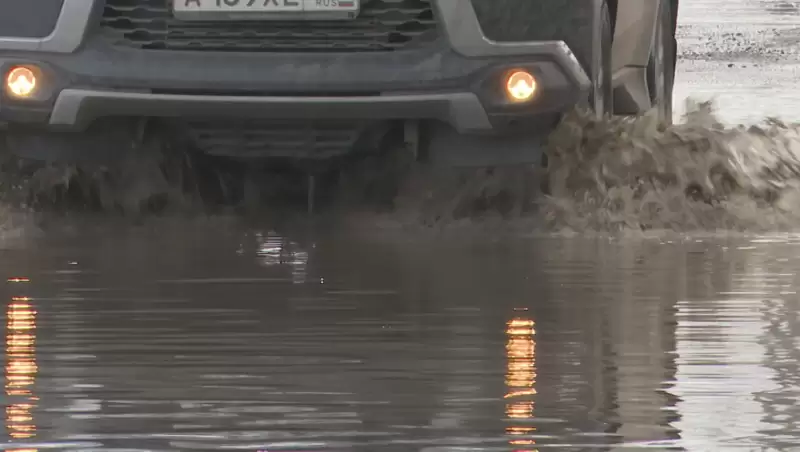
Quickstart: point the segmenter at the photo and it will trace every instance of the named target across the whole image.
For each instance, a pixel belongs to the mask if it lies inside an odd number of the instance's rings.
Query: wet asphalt
[[[680,58],[674,95],[676,121],[684,110],[682,103],[688,97],[704,100],[714,99],[721,118],[730,124],[757,123],[768,117],[775,117],[791,122],[797,121],[800,108],[800,92],[796,88],[800,75],[800,4],[795,1],[769,0],[689,0],[681,2],[678,32]]]
[[[659,450],[800,450],[798,276],[800,239],[787,233],[764,237],[621,240],[578,238],[508,238],[493,240],[370,236],[341,228],[268,226],[235,220],[177,220],[152,226],[93,225],[3,241],[0,254],[5,333],[3,450],[19,451],[412,451]],[[716,96],[725,120],[753,122],[771,114],[793,119],[800,104],[794,86],[797,60],[792,47],[800,22],[795,2],[687,0],[681,10],[681,63],[676,98]]]

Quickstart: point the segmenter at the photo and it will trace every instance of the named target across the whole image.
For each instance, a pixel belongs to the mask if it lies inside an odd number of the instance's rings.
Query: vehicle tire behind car
[[[662,0],[657,23],[653,48],[650,55],[650,59],[647,69],[647,79],[652,105],[657,108],[658,118],[661,123],[667,125],[672,124],[673,117],[672,100],[676,63],[675,14],[673,10],[673,0]]]

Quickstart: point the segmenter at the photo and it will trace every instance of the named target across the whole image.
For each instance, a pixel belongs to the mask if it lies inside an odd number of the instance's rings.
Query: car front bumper
[[[563,112],[586,99],[591,82],[567,45],[560,41],[500,43],[485,39],[470,0],[434,0],[443,40],[424,46],[391,52],[341,53],[306,53],[157,51],[118,47],[93,30],[100,5],[90,0],[66,0],[53,33],[42,39],[0,37],[0,69],[3,73],[13,66],[23,64],[37,65],[44,73],[44,95],[34,100],[15,100],[4,94],[0,99],[0,122],[38,124],[54,130],[81,130],[100,117],[117,116],[184,117],[213,115],[226,117],[300,119],[430,119],[443,121],[462,133],[489,133],[509,118],[530,117]],[[535,75],[539,86],[535,100],[526,105],[506,105],[487,95],[509,69],[524,68]]]

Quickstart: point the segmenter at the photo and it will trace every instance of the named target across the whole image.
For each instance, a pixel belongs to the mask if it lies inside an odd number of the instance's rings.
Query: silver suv
[[[558,122],[565,111],[584,103],[602,114],[635,114],[657,107],[664,122],[670,120],[672,82],[674,77],[677,0],[14,0],[4,2],[0,23],[0,122],[7,145],[16,153],[35,158],[64,160],[112,158],[134,147],[149,123],[206,153],[238,159],[281,159],[293,162],[330,161],[357,152],[382,152],[388,142],[400,144],[422,159],[453,165],[489,165],[541,161],[541,140]]]

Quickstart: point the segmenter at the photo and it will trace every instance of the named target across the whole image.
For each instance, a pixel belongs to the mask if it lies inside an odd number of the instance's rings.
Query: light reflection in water
[[[36,313],[31,304],[31,300],[27,297],[12,297],[7,309],[6,346],[5,389],[10,401],[6,408],[6,427],[11,438],[17,440],[28,439],[35,436],[36,430],[32,412],[39,399],[34,395],[33,390],[37,368],[35,349]],[[33,449],[12,449],[18,452],[33,452]],[[28,282],[20,280],[11,282]]]
[[[506,429],[507,434],[511,436],[510,444],[515,448],[515,452],[535,452],[535,440],[526,438],[535,433],[536,428],[528,423],[534,416],[534,401],[536,378],[535,345],[535,324],[533,320],[518,317],[508,321],[506,330],[507,342],[506,346],[507,366],[506,380],[507,392],[505,397],[508,401],[506,408],[506,414],[511,422],[510,426]]]
[[[300,245],[284,237],[273,232],[263,233],[258,232],[255,237],[258,242],[257,254],[260,264],[266,266],[287,265],[291,268],[293,284],[302,284],[306,282],[308,261],[309,257],[308,252],[303,250]]]

